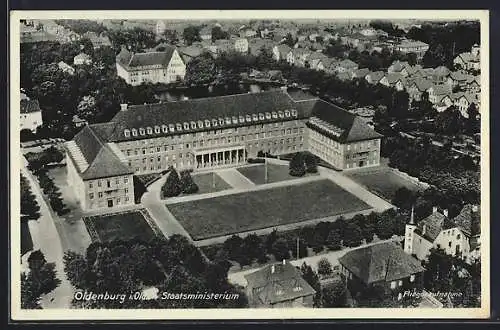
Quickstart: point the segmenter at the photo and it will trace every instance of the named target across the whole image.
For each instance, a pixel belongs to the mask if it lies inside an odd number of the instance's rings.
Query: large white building
[[[32,100],[28,98],[23,94],[20,103],[20,130],[28,129],[35,133],[37,130],[37,128],[43,124],[42,117],[42,112],[40,108],[37,100]]]
[[[159,52],[137,53],[131,52],[124,48],[121,51],[117,56],[116,61],[117,74],[125,80],[129,85],[139,85],[145,82],[158,83],[170,83],[183,80],[186,72],[186,66],[184,61],[176,48],[171,46],[166,46],[164,51]]]
[[[415,255],[418,259],[423,260],[427,259],[431,248],[441,248],[448,254],[462,258],[467,262],[472,262],[480,257],[480,239],[481,233],[478,206],[469,204],[464,206],[459,215],[452,219],[448,217],[448,211],[439,212],[435,206],[432,214],[415,224],[413,216],[413,211],[410,221],[406,226],[405,235],[404,249],[408,254]]]
[[[305,93],[275,90],[266,92],[232,95],[154,104],[124,106],[110,122],[86,126],[66,146],[70,184],[75,187],[84,209],[111,207],[118,204],[130,203],[133,198],[131,186],[123,186],[131,182],[132,174],[159,173],[171,167],[179,169],[192,169],[196,171],[238,166],[246,163],[248,158],[256,157],[259,151],[277,155],[309,150],[340,170],[345,169],[378,165],[381,135],[375,132],[361,119],[345,110]]]

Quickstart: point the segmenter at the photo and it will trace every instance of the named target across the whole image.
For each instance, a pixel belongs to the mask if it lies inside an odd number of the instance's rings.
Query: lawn
[[[396,191],[401,188],[404,187],[412,191],[416,191],[423,190],[423,187],[399,175],[394,173],[391,169],[382,167],[374,169],[349,172],[345,173],[355,181],[367,187],[369,190],[390,202],[393,198]]]
[[[28,224],[28,221],[21,221],[21,255],[23,255],[33,249],[33,243]]]
[[[231,186],[218,175],[212,172],[210,173],[203,173],[191,175],[194,181],[198,186],[199,188],[198,194],[201,194],[221,191],[226,190],[232,188]]]
[[[370,206],[332,182],[327,179],[302,184],[241,193],[180,203],[168,204],[168,208],[171,212],[189,233],[193,239],[198,240],[241,232],[300,222],[369,209]]]
[[[238,168],[237,169],[240,173],[246,177],[251,181],[257,185],[261,185],[267,183],[271,183],[289,180],[296,179],[300,177],[291,176],[289,173],[289,169],[288,165],[271,164],[267,164],[268,172],[268,178],[266,183],[265,178],[265,164],[259,164],[255,165]],[[318,175],[316,174],[305,174],[308,175]]]
[[[147,241],[158,235],[162,235],[160,231],[145,209],[136,210],[118,213],[84,217],[83,220],[91,237],[92,241],[109,242],[117,239],[128,240],[136,238]]]

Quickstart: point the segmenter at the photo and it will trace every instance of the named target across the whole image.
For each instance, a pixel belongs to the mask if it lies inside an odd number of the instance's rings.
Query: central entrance
[[[246,150],[244,146],[235,146],[235,147],[212,149],[202,150],[195,150],[195,168],[198,169],[211,168],[224,167],[228,167],[237,165],[245,163],[247,159],[247,154]]]

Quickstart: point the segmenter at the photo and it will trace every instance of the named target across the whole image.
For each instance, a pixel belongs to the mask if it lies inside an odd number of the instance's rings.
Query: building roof
[[[180,51],[181,55],[185,55],[192,58],[199,56],[203,53],[204,49],[202,47],[194,45],[190,45],[192,46],[183,47],[179,48],[179,53]]]
[[[451,92],[451,88],[449,85],[445,84],[440,84],[442,85],[434,85],[429,88],[431,88],[433,89],[433,93],[436,95],[441,95],[450,94]]]
[[[158,65],[166,66],[169,64],[173,54],[176,48],[172,46],[165,45],[165,50],[160,52],[156,51],[155,52],[139,53],[135,53],[131,52],[124,48],[123,47],[121,51],[117,56],[116,61],[123,66],[130,67],[136,67]]]
[[[28,113],[39,112],[41,111],[38,100],[26,99],[21,99],[20,104],[20,112],[23,113]]]
[[[449,75],[450,74],[450,70],[444,66],[440,66],[436,68],[435,67],[433,74],[436,76],[444,76],[444,77]]]
[[[478,210],[478,206],[470,204],[466,204],[462,209],[459,215],[456,216],[453,221],[466,235],[473,236],[481,234],[480,221],[480,215]]]
[[[415,85],[420,92],[423,92],[430,88],[433,84],[432,85],[432,81],[429,80],[424,78],[416,78],[410,83],[410,87],[413,85]]]
[[[395,72],[393,73],[389,73],[385,75],[385,77],[390,85],[393,85],[399,81],[405,82],[405,80],[404,76],[400,73]]]
[[[388,71],[396,72],[400,72],[405,68],[407,67],[408,63],[409,62],[394,61],[390,67],[389,66]]]
[[[456,81],[465,81],[465,82],[469,81],[472,76],[469,75],[463,72],[459,71],[453,71],[451,72],[450,73],[450,78]]]
[[[349,69],[353,69],[358,68],[358,64],[349,59],[345,59],[339,62],[339,66]]]
[[[254,302],[263,305],[269,305],[291,300],[307,296],[314,295],[316,292],[302,277],[298,269],[289,263],[277,263],[266,266],[252,273],[245,275],[248,285],[253,291],[253,298]]]
[[[291,48],[287,45],[285,44],[281,44],[276,46],[278,51],[280,55],[280,57],[286,57],[286,56],[291,50]]]
[[[348,252],[339,258],[339,262],[353,274],[367,285],[382,281],[388,282],[409,277],[411,275],[422,272],[425,270],[418,260],[404,252],[401,247],[392,242],[386,242],[352,250]]]
[[[74,58],[75,60],[78,59],[88,60],[92,58],[88,55],[84,53],[81,53],[77,55]]]
[[[106,141],[113,129],[113,125],[105,124],[97,124],[86,126],[69,142],[65,144],[65,148],[68,154],[74,163],[77,170],[81,175],[84,180],[123,175],[134,173],[131,169],[121,161],[119,157]]]
[[[427,217],[423,219],[419,222],[415,231],[418,235],[422,236],[430,242],[434,242],[434,241],[440,233],[445,227],[453,227],[452,223],[446,216],[441,213],[436,211]]]
[[[367,68],[361,68],[363,69],[358,69],[353,71],[353,74],[357,76],[355,77],[361,77],[363,78],[370,73],[370,70]]]
[[[376,71],[368,74],[367,75],[365,78],[368,77],[375,82],[377,82],[385,76],[384,72],[380,71]]]

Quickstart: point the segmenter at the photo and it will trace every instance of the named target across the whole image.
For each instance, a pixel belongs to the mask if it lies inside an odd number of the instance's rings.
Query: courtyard
[[[199,240],[242,232],[330,217],[346,213],[362,211],[372,207],[331,181],[325,179],[307,183],[263,189],[234,194],[183,202],[168,204],[168,209],[194,240]]]
[[[136,210],[116,213],[87,216],[83,218],[85,224],[93,242],[110,242],[116,240],[123,240],[138,239],[148,241],[157,236],[163,235],[145,209]]]
[[[237,171],[254,183],[254,184],[259,185],[284,181],[289,180],[297,179],[299,177],[291,176],[289,173],[289,166],[287,165],[271,163],[267,163],[267,182],[265,176],[265,164],[260,164],[254,165],[237,168]],[[318,175],[315,172],[315,174],[307,173],[306,176]]]
[[[213,172],[209,173],[204,173],[192,174],[192,178],[199,188],[197,194],[201,194],[217,192],[233,188],[217,174]]]
[[[345,172],[345,175],[362,185],[368,187],[366,188],[389,202],[392,200],[397,190],[404,187],[413,192],[421,191],[425,189],[423,186],[401,175],[395,173],[391,168],[384,166],[378,166],[380,167],[363,169]]]

